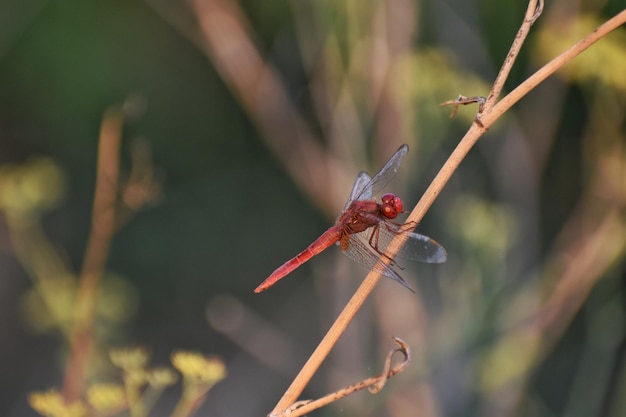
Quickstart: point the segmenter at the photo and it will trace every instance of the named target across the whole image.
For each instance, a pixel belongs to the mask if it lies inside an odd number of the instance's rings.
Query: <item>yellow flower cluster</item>
[[[226,377],[226,368],[224,364],[218,357],[212,356],[205,356],[197,352],[177,351],[172,356],[172,363],[175,368],[179,370],[184,377],[192,380],[197,383],[208,384],[212,385],[220,381]]]
[[[87,401],[95,410],[103,412],[112,410],[121,409],[126,406],[126,399],[124,389],[121,385],[113,384],[107,384],[103,383],[101,384],[97,384],[90,387],[87,392]]]
[[[177,382],[179,375],[171,368],[147,368],[149,357],[148,353],[144,348],[113,349],[110,353],[112,363],[122,369],[123,385],[108,383],[95,384],[88,388],[86,394],[86,401],[79,401],[66,405],[62,394],[55,390],[31,394],[29,398],[30,406],[41,415],[47,417],[85,417],[94,413],[98,415],[112,415],[129,410],[131,415],[146,416],[154,406],[163,389]],[[219,358],[193,352],[179,351],[172,354],[172,364],[183,376],[183,394],[176,408],[180,414],[173,415],[188,415],[194,407],[198,406],[209,390],[217,383],[226,377],[226,367]]]
[[[83,417],[87,415],[87,408],[82,402],[78,401],[70,404],[66,404],[61,394],[55,390],[49,390],[51,391],[30,394],[28,399],[31,407],[43,416],[52,417]]]
[[[136,348],[118,349],[112,349],[110,352],[110,357],[113,364],[118,367],[126,371],[139,369],[143,369],[148,362],[149,356],[146,349],[135,347]]]

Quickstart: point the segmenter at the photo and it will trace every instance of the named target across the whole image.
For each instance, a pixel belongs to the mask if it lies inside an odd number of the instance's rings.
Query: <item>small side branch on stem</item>
[[[348,386],[334,392],[316,400],[308,400],[296,402],[280,414],[270,414],[271,417],[297,417],[305,415],[314,410],[346,397],[367,387],[372,394],[380,392],[386,384],[387,380],[405,370],[408,366],[411,360],[411,352],[409,347],[401,338],[394,337],[394,341],[398,344],[398,347],[389,352],[385,361],[384,368],[380,375],[368,378],[355,384]],[[405,357],[401,362],[392,367],[392,361],[393,357],[398,351]]]

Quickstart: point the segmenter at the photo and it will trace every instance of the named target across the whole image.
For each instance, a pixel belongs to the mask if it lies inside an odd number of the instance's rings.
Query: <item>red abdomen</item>
[[[341,228],[337,224],[325,232],[303,251],[279,267],[254,290],[255,294],[263,291],[270,287],[285,276],[306,262],[314,256],[318,254],[339,240],[343,232]]]

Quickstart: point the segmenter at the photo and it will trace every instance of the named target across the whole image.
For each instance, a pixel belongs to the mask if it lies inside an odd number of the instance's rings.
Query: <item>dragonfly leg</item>
[[[418,225],[419,224],[415,221],[410,221],[402,224],[400,228],[400,232],[412,232]]]
[[[411,232],[417,227],[418,223],[414,221],[404,222],[406,223],[400,223],[389,220],[386,220],[385,223],[386,229],[395,234],[398,234],[407,232]],[[390,225],[396,226],[395,228]]]
[[[390,265],[397,265],[396,261],[390,257],[384,252],[380,250],[378,246],[379,238],[379,223],[373,227],[369,239],[369,244],[380,256],[384,258],[388,261]],[[391,228],[390,231],[394,231]]]

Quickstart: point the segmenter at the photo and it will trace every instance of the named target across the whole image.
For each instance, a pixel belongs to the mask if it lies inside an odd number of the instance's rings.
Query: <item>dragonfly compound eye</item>
[[[393,219],[393,218],[397,217],[397,213],[394,209],[390,204],[382,204],[382,205],[381,209],[384,216],[389,219]]]
[[[391,219],[395,218],[399,214],[403,212],[403,203],[401,199],[395,195],[390,193],[388,193],[383,195],[381,199],[383,203],[382,206],[382,212],[384,216]]]

